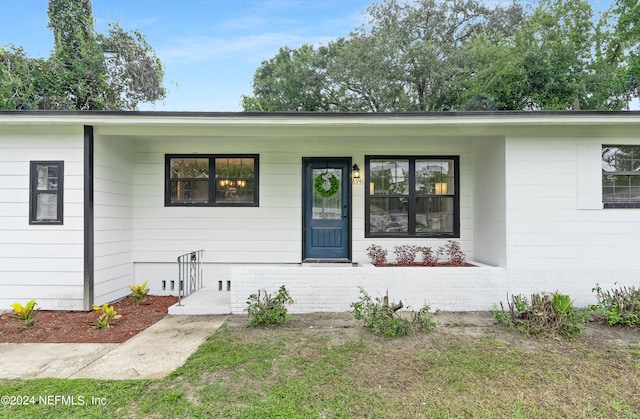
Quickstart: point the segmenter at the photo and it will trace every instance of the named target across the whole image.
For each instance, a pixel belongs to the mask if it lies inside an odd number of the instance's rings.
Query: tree
[[[625,63],[625,74],[623,75],[624,83],[628,93],[627,100],[633,97],[638,97],[640,90],[640,4],[639,0],[616,0],[611,12],[612,16],[616,18],[616,23],[613,42],[610,44],[609,57],[611,61],[619,60]]]
[[[47,72],[47,61],[40,59],[32,59],[27,56],[21,48],[16,48],[11,46],[7,49],[0,47],[0,109],[38,109],[40,94],[43,88],[45,76]]]
[[[513,3],[506,8],[498,6],[490,7],[484,5],[476,0],[424,0],[402,3],[397,0],[387,0],[369,7],[371,34],[378,39],[378,46],[387,52],[387,60],[391,66],[391,77],[402,85],[407,98],[404,110],[415,111],[441,111],[454,110],[458,107],[456,101],[461,85],[461,77],[472,62],[471,58],[463,47],[475,33],[491,31],[498,33],[512,33],[522,20],[523,11],[519,3]],[[364,26],[357,31],[361,35],[367,32]]]
[[[305,62],[305,74],[297,69],[298,61],[292,60],[288,69],[279,73],[278,86],[272,80],[272,73],[260,67],[254,77],[254,97],[245,100],[253,109],[274,110],[318,110],[294,99],[297,93],[308,88],[304,74],[313,75],[314,90],[322,99],[322,110],[379,112],[400,111],[520,110],[565,110],[622,109],[629,100],[638,96],[640,88],[640,0],[616,0],[611,10],[596,13],[587,0],[542,0],[526,12],[517,0],[505,7],[489,7],[476,0],[382,0],[367,8],[370,19],[368,25],[357,28],[350,34],[316,50],[317,60]],[[285,86],[289,100],[284,102],[280,88]],[[272,86],[269,91],[255,88],[264,85]],[[296,74],[295,84],[289,74]],[[297,50],[289,50],[294,57]]]
[[[96,34],[90,0],[50,0],[48,10],[49,26],[54,36],[54,53],[46,60],[28,58],[22,49],[0,49],[0,108],[5,109],[63,109],[86,110],[123,110],[136,109],[139,102],[151,102],[164,98],[166,93],[162,85],[163,65],[140,32],[126,32],[117,24],[111,24],[107,35]]]
[[[469,45],[476,63],[467,77],[465,95],[468,103],[479,96],[494,103],[496,109],[557,110],[621,109],[628,93],[622,81],[624,70],[619,59],[613,59],[607,51],[612,39],[612,33],[607,26],[606,16],[596,17],[588,1],[584,0],[542,0],[536,9],[527,18],[512,37],[499,36],[489,33],[479,34]]]
[[[369,25],[355,29],[347,38],[340,38],[317,50],[316,68],[306,70],[314,75],[314,84],[318,81],[323,84],[314,88],[322,96],[325,110],[388,112],[401,111],[449,110],[454,109],[462,71],[471,61],[461,47],[474,33],[483,30],[512,33],[522,19],[522,7],[515,2],[508,7],[487,7],[475,0],[420,0],[403,3],[397,0],[387,0],[370,6],[367,11],[371,18]],[[274,61],[263,62],[253,79],[255,97],[242,100],[252,110],[273,108],[273,103],[278,110],[317,110],[309,107],[292,107],[282,99],[282,92],[277,89],[266,91],[260,88],[265,85],[276,87],[269,67]],[[306,90],[299,83],[289,83],[289,74],[300,75],[299,71],[281,71],[278,83],[293,92]],[[298,62],[292,61],[294,67]]]
[[[287,47],[282,47],[275,57],[262,62],[254,77],[253,88],[256,98],[243,96],[242,103],[244,111],[328,111],[329,107],[323,91],[325,83],[320,53],[313,46],[306,44],[297,49],[293,50]]]

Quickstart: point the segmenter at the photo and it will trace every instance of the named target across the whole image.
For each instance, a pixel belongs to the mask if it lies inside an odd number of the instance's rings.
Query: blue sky
[[[252,95],[251,82],[255,71],[263,60],[273,57],[281,46],[296,48],[305,43],[326,44],[329,40],[348,35],[349,31],[365,22],[364,10],[373,0],[189,0],[185,1],[143,0],[92,0],[97,32],[104,32],[108,22],[119,22],[125,30],[137,29],[143,34],[165,65],[165,85],[169,91],[165,103],[143,104],[140,108],[144,110],[177,111],[241,111],[241,95]],[[53,47],[53,34],[47,27],[47,0],[2,0],[0,8],[0,46],[11,44],[23,47],[31,57],[48,57]]]
[[[366,22],[365,10],[372,0],[187,0],[92,0],[97,32],[105,32],[109,22],[118,22],[126,30],[139,30],[154,49],[165,65],[165,85],[168,90],[167,98],[162,102],[140,105],[141,110],[176,111],[241,111],[241,95],[252,95],[251,82],[255,71],[263,60],[272,58],[282,46],[296,48],[305,43],[318,45],[348,34],[353,29]],[[53,47],[53,34],[47,27],[47,0],[0,0],[0,46],[11,44],[23,47],[31,57],[48,57]],[[607,7],[611,0],[593,0],[594,7]],[[508,3],[510,0],[488,0],[495,3]]]

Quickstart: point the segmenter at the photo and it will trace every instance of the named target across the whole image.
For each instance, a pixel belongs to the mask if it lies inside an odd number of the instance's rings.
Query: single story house
[[[41,309],[88,310],[95,304],[115,301],[129,293],[128,285],[148,281],[152,294],[176,294],[178,277],[177,256],[202,249],[203,287],[229,293],[231,312],[242,313],[247,297],[261,288],[273,293],[284,284],[295,300],[291,312],[346,311],[357,298],[360,285],[374,297],[385,294],[417,309],[426,303],[442,310],[487,310],[510,295],[558,291],[569,294],[580,307],[596,302],[592,287],[640,286],[640,112],[521,112],[366,114],[135,112],[0,111],[0,309],[35,298]],[[474,267],[373,267],[366,252],[372,243],[386,248],[392,262],[394,245],[442,246],[449,240],[457,241]]]

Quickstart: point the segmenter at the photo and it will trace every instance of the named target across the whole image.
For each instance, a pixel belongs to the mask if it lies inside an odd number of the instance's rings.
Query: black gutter
[[[84,126],[84,283],[83,308],[88,311],[92,310],[94,302],[94,206],[93,185],[94,171],[93,167],[94,159],[94,139],[93,126]]]

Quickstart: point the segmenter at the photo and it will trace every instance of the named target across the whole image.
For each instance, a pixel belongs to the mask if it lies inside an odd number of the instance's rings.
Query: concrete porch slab
[[[200,315],[227,314],[231,314],[231,299],[229,291],[222,291],[206,288],[202,288],[191,295],[185,298],[179,303],[175,304],[168,309],[168,314],[173,315]]]

